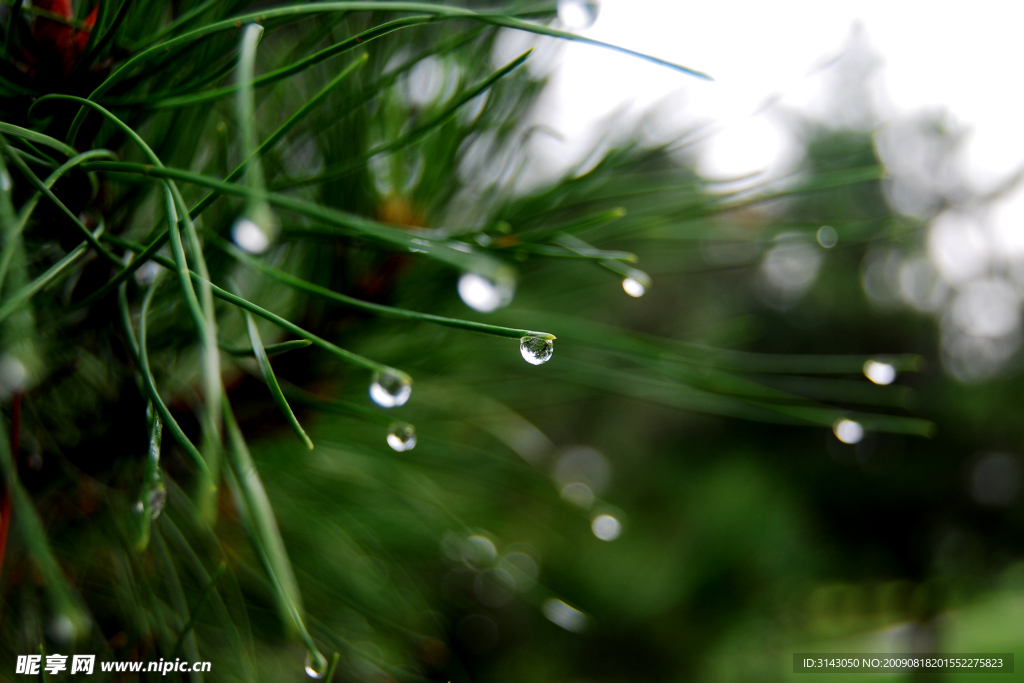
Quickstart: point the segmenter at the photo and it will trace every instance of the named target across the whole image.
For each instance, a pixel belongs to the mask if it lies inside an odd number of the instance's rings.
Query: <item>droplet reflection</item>
[[[646,288],[644,284],[638,280],[630,277],[628,277],[623,279],[622,286],[625,292],[630,296],[636,298],[642,297],[646,292]]]
[[[148,506],[151,519],[156,519],[161,513],[165,506],[167,497],[167,491],[162,482],[150,490],[148,496]]]
[[[466,305],[480,312],[487,313],[509,305],[513,300],[515,289],[511,283],[497,283],[483,276],[473,273],[465,273],[460,277],[457,287],[460,297]]]
[[[249,218],[242,217],[236,220],[231,229],[232,240],[241,248],[251,254],[260,254],[266,251],[270,245],[270,239],[266,233],[259,225]]]
[[[550,360],[553,354],[553,341],[534,337],[526,336],[521,339],[520,348],[524,360],[533,365],[540,365]]]
[[[838,242],[838,233],[832,226],[824,225],[817,232],[816,237],[819,245],[825,248],[833,248]]]
[[[591,527],[595,536],[601,540],[606,541],[612,541],[619,537],[621,533],[621,524],[613,515],[601,514],[594,518]]]
[[[325,657],[318,652],[312,651],[307,653],[305,664],[305,671],[308,677],[317,680],[321,679],[326,675],[328,663]]]
[[[582,30],[591,27],[596,21],[599,9],[598,3],[594,0],[559,0],[557,8],[559,18],[565,27],[570,30]]]
[[[12,395],[25,389],[28,379],[28,373],[25,367],[19,359],[11,355],[5,354],[0,357],[0,400],[5,400]]]
[[[836,422],[833,428],[834,433],[837,439],[846,444],[855,444],[861,441],[864,435],[864,430],[862,425],[855,421],[847,419],[841,419]]]
[[[568,502],[584,509],[588,509],[593,505],[595,497],[593,492],[587,484],[577,482],[566,485],[561,492],[561,497]]]
[[[493,542],[485,536],[479,535],[474,535],[467,538],[465,547],[463,551],[463,559],[467,565],[477,568],[492,566],[496,560],[498,555],[497,550]]]
[[[413,425],[406,423],[393,423],[389,428],[387,436],[387,443],[395,452],[403,452],[411,450],[416,446],[417,440],[416,432]]]
[[[404,405],[411,396],[411,379],[403,373],[393,370],[388,370],[383,373],[374,373],[369,392],[371,399],[381,407],[390,408]]]
[[[896,379],[897,373],[894,367],[890,364],[873,360],[870,360],[864,363],[863,370],[864,375],[872,382],[879,385],[889,385]]]
[[[542,611],[545,617],[557,625],[569,631],[576,633],[580,633],[586,628],[587,618],[584,613],[572,607],[561,600],[554,598],[550,598],[542,604]]]

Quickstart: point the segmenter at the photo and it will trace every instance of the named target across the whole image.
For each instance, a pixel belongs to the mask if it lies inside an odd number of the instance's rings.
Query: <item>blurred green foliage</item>
[[[0,187],[3,416],[0,455],[14,522],[0,571],[0,680],[11,680],[15,656],[37,651],[97,654],[99,660],[209,659],[211,680],[302,680],[304,657],[341,655],[335,680],[590,681],[767,680],[788,678],[793,650],[1013,651],[1021,646],[1021,507],[980,505],[968,484],[980,453],[1020,449],[1020,399],[1013,373],[981,384],[961,385],[942,374],[932,320],[871,304],[860,283],[865,253],[879,244],[916,245],[924,224],[891,211],[881,189],[886,177],[869,134],[805,125],[805,159],[793,177],[737,194],[704,182],[692,171],[684,149],[627,142],[549,185],[522,192],[527,113],[545,84],[516,63],[491,64],[500,26],[548,32],[555,8],[508,2],[469,17],[459,4],[351,3],[251,6],[244,2],[100,2],[91,32],[80,31],[94,5],[37,4],[9,12],[0,82],[6,182]],[[468,309],[456,292],[464,272],[516,293],[511,305],[487,314]],[[409,403],[381,411],[366,396],[372,373],[414,378]],[[524,363],[514,346],[529,329],[556,336],[554,358],[538,367]],[[875,386],[861,372],[873,357],[900,371],[896,385]],[[240,217],[270,243],[260,256],[238,250]],[[391,425],[416,425],[415,450],[395,451],[385,441]],[[867,429],[859,444],[841,443],[831,429],[842,418]],[[35,196],[42,182],[70,157],[78,167],[60,171],[50,196]],[[641,299],[623,293],[623,277],[647,286]],[[835,231],[835,247],[816,237],[826,224]],[[82,236],[93,230],[110,259]],[[275,347],[298,336],[316,344]]]

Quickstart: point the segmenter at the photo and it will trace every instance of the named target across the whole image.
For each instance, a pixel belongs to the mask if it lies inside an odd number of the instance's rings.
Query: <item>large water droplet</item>
[[[395,422],[389,428],[387,436],[387,443],[395,452],[403,452],[411,450],[416,446],[417,440],[416,432],[413,425],[406,423],[401,423]]]
[[[167,492],[165,487],[162,483],[150,490],[148,496],[148,506],[151,519],[156,519],[161,513],[165,506],[167,497]]]
[[[411,380],[407,375],[395,370],[388,370],[383,373],[374,373],[369,392],[371,399],[381,407],[388,408],[404,405],[411,396]]]
[[[630,277],[628,277],[623,279],[622,286],[625,292],[630,296],[636,298],[643,296],[646,292],[646,288],[644,284],[638,280]]]
[[[325,657],[317,651],[312,651],[307,653],[305,664],[305,671],[308,677],[318,680],[323,678],[327,674],[328,663]]]
[[[835,424],[833,428],[834,434],[841,442],[849,444],[855,444],[861,441],[864,435],[864,430],[862,425],[855,421],[847,419],[840,419]]]
[[[526,336],[521,339],[520,346],[521,353],[524,359],[529,363],[533,365],[539,365],[549,361],[553,354],[553,341],[549,340],[545,340],[537,337]]]
[[[872,382],[879,385],[886,385],[890,384],[896,379],[897,373],[896,369],[890,364],[873,360],[868,360],[863,367],[863,374]]]
[[[580,30],[588,28],[594,24],[598,15],[599,7],[597,0],[558,0],[558,17],[566,28],[570,30]]]
[[[270,244],[270,238],[264,230],[255,222],[249,218],[241,217],[235,221],[231,229],[232,240],[241,248],[251,254],[260,254],[266,251]]]
[[[617,539],[621,532],[621,523],[614,516],[607,514],[601,514],[594,518],[591,525],[592,531],[597,538],[606,541],[611,541]]]
[[[509,305],[514,297],[515,288],[511,283],[505,282],[499,283],[474,273],[465,273],[460,278],[457,286],[459,295],[466,305],[480,312],[490,312]]]

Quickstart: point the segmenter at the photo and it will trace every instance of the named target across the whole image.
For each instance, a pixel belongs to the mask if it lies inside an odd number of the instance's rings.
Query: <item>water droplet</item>
[[[497,550],[493,541],[485,536],[479,535],[474,535],[467,538],[462,553],[462,558],[469,566],[477,568],[488,567],[494,564],[497,558]]]
[[[148,261],[143,264],[135,271],[134,276],[137,283],[142,286],[146,286],[150,285],[155,281],[157,277],[164,269],[161,265],[153,261]]]
[[[144,511],[144,503],[140,500],[134,504],[133,509],[135,514],[141,515]]]
[[[164,485],[161,483],[149,491],[148,498],[148,506],[150,513],[151,519],[156,519],[161,513],[165,505],[167,497],[167,492]]]
[[[500,566],[512,576],[518,590],[527,590],[533,587],[539,574],[539,568],[536,561],[528,554],[521,552],[514,552],[506,555],[500,562]]]
[[[413,425],[406,423],[399,423],[395,422],[389,428],[387,438],[388,445],[396,452],[403,452],[411,450],[416,446],[417,440],[416,432]]]
[[[4,400],[14,394],[24,390],[28,380],[28,373],[22,362],[17,358],[11,355],[5,354],[0,357],[0,400]]]
[[[231,229],[232,240],[241,248],[251,254],[260,254],[266,251],[270,245],[270,239],[266,232],[254,221],[245,217],[236,220]]]
[[[623,278],[622,285],[625,292],[630,296],[636,298],[642,297],[646,292],[646,288],[644,284],[638,280],[631,277]]]
[[[896,379],[897,373],[896,369],[890,364],[873,360],[868,360],[863,367],[863,374],[872,382],[879,385],[886,385],[890,384]]]
[[[520,346],[521,353],[524,359],[529,363],[533,365],[540,365],[550,360],[553,354],[553,340],[546,340],[536,337],[526,336],[521,339]]]
[[[592,26],[597,18],[599,7],[597,0],[558,0],[558,17],[566,28],[570,30],[579,30],[586,29]]]
[[[514,297],[515,287],[510,283],[497,283],[483,276],[473,273],[465,273],[459,279],[457,288],[460,296],[466,305],[475,310],[486,313],[509,305]]]
[[[586,628],[587,622],[587,618],[585,614],[571,606],[561,600],[554,598],[549,598],[542,605],[542,611],[545,617],[559,626],[569,631],[577,633],[581,632]]]
[[[47,634],[55,641],[63,645],[71,644],[74,641],[77,630],[74,623],[70,617],[62,614],[51,617],[48,621],[46,626]]]
[[[325,657],[317,651],[311,651],[307,653],[305,664],[305,671],[308,677],[318,680],[323,678],[327,672],[328,663]]]
[[[844,443],[851,444],[855,444],[861,441],[864,435],[864,429],[862,425],[855,421],[847,419],[839,419],[832,428],[837,439]]]
[[[597,538],[606,541],[612,541],[619,537],[621,530],[621,524],[614,516],[607,514],[601,514],[594,518],[591,525],[592,531]]]
[[[371,399],[381,407],[388,408],[405,405],[411,395],[411,378],[399,371],[390,369],[382,373],[374,373],[369,392]]]
[[[583,483],[577,482],[569,484],[562,489],[561,496],[566,501],[584,509],[588,509],[593,505],[595,497],[593,492],[589,486]]]
[[[819,244],[825,248],[833,248],[838,242],[838,233],[832,226],[824,225],[817,232],[816,237]]]
[[[11,190],[12,186],[12,180],[9,172],[5,169],[0,170],[0,190],[7,192]]]

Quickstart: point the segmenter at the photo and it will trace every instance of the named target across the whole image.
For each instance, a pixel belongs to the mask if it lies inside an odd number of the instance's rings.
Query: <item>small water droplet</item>
[[[469,566],[479,568],[492,566],[497,558],[497,550],[493,541],[485,536],[477,534],[470,536],[466,539],[462,554],[462,558]]]
[[[621,523],[614,516],[607,514],[601,514],[594,518],[591,525],[592,531],[597,538],[606,541],[612,541],[619,537],[621,530]]]
[[[824,225],[817,232],[816,237],[819,244],[825,248],[833,248],[838,242],[838,233],[832,226]]]
[[[872,382],[879,385],[886,385],[890,384],[896,379],[897,373],[896,369],[890,364],[873,360],[868,360],[863,367],[863,374]]]
[[[166,489],[162,483],[149,490],[148,499],[148,506],[150,513],[151,519],[156,519],[161,513],[165,505],[167,497],[167,493]]]
[[[305,671],[308,677],[317,680],[321,679],[326,675],[327,671],[328,663],[325,657],[320,653],[316,651],[307,652],[305,663]]]
[[[63,645],[71,644],[74,641],[77,630],[74,623],[70,617],[62,614],[51,617],[47,623],[46,627],[47,633],[53,640]]]
[[[153,284],[159,274],[164,270],[162,266],[153,261],[148,261],[138,268],[133,275],[137,283],[142,286],[147,286]]]
[[[529,363],[533,365],[540,365],[550,360],[553,354],[553,341],[549,340],[545,340],[537,337],[526,336],[521,339],[520,346],[522,357]]]
[[[0,190],[7,192],[11,190],[12,186],[12,180],[9,172],[5,169],[0,170]]]
[[[395,452],[403,452],[411,450],[416,446],[417,438],[415,427],[407,423],[393,423],[389,428],[387,436],[387,443]]]
[[[509,305],[514,297],[515,287],[510,283],[497,283],[483,276],[473,273],[465,273],[459,279],[457,288],[460,296],[466,305],[475,310],[486,313]]]
[[[569,484],[562,489],[561,496],[564,500],[584,509],[589,509],[593,504],[595,499],[595,495],[589,486],[583,483],[577,482]]]
[[[231,229],[232,240],[241,248],[251,254],[260,254],[266,251],[270,245],[270,239],[266,232],[254,221],[245,217],[236,220]]]
[[[862,425],[855,421],[847,419],[839,419],[832,428],[837,439],[844,443],[851,444],[855,444],[861,441],[864,435],[864,430]]]
[[[133,509],[135,514],[141,515],[144,511],[144,503],[140,500],[134,504]]]
[[[541,610],[545,617],[557,625],[571,632],[578,633],[584,631],[587,625],[587,617],[584,613],[569,605],[563,601],[555,598],[549,598],[542,603]]]
[[[404,405],[411,396],[411,379],[405,374],[395,370],[388,370],[383,373],[374,373],[369,392],[371,399],[381,407],[390,408]]]
[[[644,284],[638,280],[628,277],[623,279],[622,286],[625,292],[630,296],[636,298],[642,297],[646,292],[646,288]]]
[[[5,400],[12,395],[25,389],[28,381],[28,373],[22,362],[17,358],[9,354],[0,355],[0,400]]]
[[[597,0],[558,0],[558,17],[566,28],[572,30],[579,30],[586,29],[592,26],[597,18],[599,7]]]

